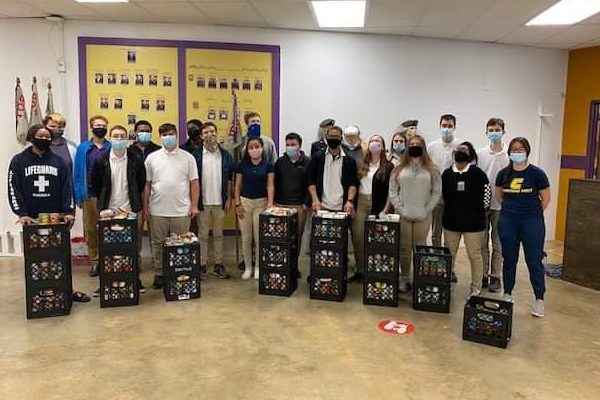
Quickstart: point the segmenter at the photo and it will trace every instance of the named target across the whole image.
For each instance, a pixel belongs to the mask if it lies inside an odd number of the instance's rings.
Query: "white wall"
[[[306,150],[315,138],[317,123],[326,117],[333,117],[342,125],[357,123],[366,135],[380,131],[388,136],[402,119],[417,118],[427,139],[436,138],[438,118],[441,113],[452,112],[458,116],[457,136],[479,147],[485,144],[485,121],[494,115],[506,119],[509,136],[523,135],[535,140],[539,130],[538,108],[542,106],[545,112],[555,115],[544,124],[540,163],[549,174],[556,198],[563,111],[563,94],[566,84],[567,51],[488,44],[401,37],[187,25],[90,22],[72,22],[65,23],[65,46],[67,64],[65,101],[69,137],[78,138],[79,102],[77,36],[198,40],[281,45],[281,134],[294,130],[304,135]],[[17,72],[30,75],[36,66],[29,63],[35,59],[54,75],[52,53],[43,49],[50,26],[44,22],[24,22],[20,20],[4,22],[0,26],[3,54],[17,54],[14,62],[0,64],[0,86],[6,108],[2,108],[3,131],[11,133],[14,129],[12,114],[12,78]],[[39,54],[19,52],[16,40],[16,28],[30,40],[39,42]],[[548,238],[554,238],[555,203],[547,212]],[[0,205],[2,231],[12,220],[5,200]],[[16,150],[11,134],[10,149],[2,149],[2,162],[8,163],[9,155]],[[28,29],[23,29],[21,24],[27,24]]]

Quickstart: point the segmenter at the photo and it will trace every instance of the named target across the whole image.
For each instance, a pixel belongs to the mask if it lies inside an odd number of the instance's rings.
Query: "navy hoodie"
[[[74,214],[74,206],[72,194],[71,178],[68,168],[62,159],[49,150],[40,155],[35,154],[30,146],[20,153],[14,156],[11,161],[8,173],[8,192],[9,202],[13,212],[19,216],[37,217],[39,213],[59,213]]]

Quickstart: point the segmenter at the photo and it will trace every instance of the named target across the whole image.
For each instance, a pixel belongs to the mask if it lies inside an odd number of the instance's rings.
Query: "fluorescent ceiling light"
[[[130,1],[128,0],[75,0],[76,2],[83,3],[127,3]]]
[[[316,16],[319,27],[326,28],[364,27],[365,17],[366,1],[311,1],[312,6]]]
[[[569,25],[577,23],[599,12],[600,12],[600,0],[562,0],[557,3],[534,18],[527,23],[526,26],[545,25]]]

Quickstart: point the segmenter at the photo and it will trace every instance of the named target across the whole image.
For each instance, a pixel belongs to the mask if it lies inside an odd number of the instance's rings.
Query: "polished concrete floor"
[[[166,304],[160,292],[149,289],[137,307],[100,309],[97,298],[86,304],[75,304],[70,316],[29,321],[25,317],[22,259],[0,259],[0,399],[426,399],[600,399],[600,293],[558,280],[548,279],[547,310],[545,319],[534,319],[530,314],[532,295],[525,267],[520,268],[515,294],[516,302],[513,327],[513,339],[506,350],[461,340],[463,298],[467,295],[469,270],[462,249],[458,261],[459,282],[454,289],[452,311],[449,315],[413,311],[409,296],[403,296],[398,309],[362,305],[360,285],[351,285],[345,302],[337,303],[309,300],[305,280],[291,298],[258,296],[256,281],[242,282],[237,274],[227,282],[211,277],[203,283],[201,300]],[[386,317],[411,321],[417,329],[409,336],[394,336],[378,331],[377,323]],[[74,270],[74,287],[90,293],[98,286],[83,267]],[[550,243],[550,261],[560,261],[562,250],[558,243]],[[306,274],[309,260],[303,255],[301,270]],[[145,271],[143,277],[147,287],[151,280],[151,272]]]

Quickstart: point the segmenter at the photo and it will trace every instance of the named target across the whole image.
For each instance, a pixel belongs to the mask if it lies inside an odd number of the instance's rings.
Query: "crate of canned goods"
[[[348,233],[349,225],[348,214],[343,212],[336,212],[320,211],[312,218],[311,235],[311,246],[333,245],[340,246],[347,245],[348,239]]]
[[[345,277],[327,277],[310,275],[310,298],[312,299],[342,302],[346,295],[346,289],[347,289]]]
[[[133,250],[137,251],[138,241],[138,219],[137,214],[121,210],[101,210],[98,224],[99,248],[105,247],[109,248],[122,247],[127,247]]]
[[[323,246],[316,249],[311,250],[311,262],[310,266],[311,270],[311,274],[318,274],[322,272],[329,273],[344,274],[347,269],[347,247],[343,247],[341,248],[333,246]]]
[[[413,258],[413,282],[451,284],[452,262],[452,256],[449,249],[445,247],[416,246]]]
[[[139,305],[139,284],[137,276],[131,277],[118,277],[113,275],[113,277],[101,277],[100,282],[100,304],[101,308]]]
[[[365,219],[364,234],[364,239],[365,249],[378,247],[383,248],[388,248],[396,250],[399,248],[400,238],[400,216],[396,214],[389,214],[382,218],[371,215]]]
[[[59,214],[40,214],[36,223],[23,226],[23,250],[25,259],[34,258],[48,258],[61,259],[70,258],[70,228],[68,223],[63,222]],[[45,215],[52,216],[52,219],[46,219]]]
[[[502,348],[506,348],[511,338],[512,330],[513,303],[476,296],[472,296],[467,302],[464,307],[463,328],[463,340],[466,340]]]
[[[297,270],[293,268],[290,272],[285,272],[277,269],[267,268],[263,268],[261,267],[259,271],[259,294],[290,297],[297,288]]]
[[[363,288],[363,304],[370,305],[397,307],[398,305],[398,278],[394,279],[374,279],[367,276],[364,281]]]
[[[177,301],[195,299],[200,298],[201,296],[200,275],[191,271],[189,272],[185,272],[173,274],[165,274],[163,280],[163,292],[166,301]]]
[[[370,275],[378,275],[399,276],[399,261],[398,252],[392,253],[392,254],[385,252],[367,252],[365,255],[365,274]]]
[[[72,289],[70,285],[34,285],[26,287],[26,299],[27,319],[51,317],[69,315],[72,304]]]
[[[413,282],[413,309],[423,311],[428,311],[444,313],[450,313],[451,289],[451,284],[434,284]]]
[[[191,232],[180,235],[172,235],[165,239],[163,250],[163,293],[167,301],[173,301],[194,299],[200,297],[200,247],[197,236]]]
[[[259,264],[260,268],[277,268],[283,270],[297,269],[298,261],[298,246],[296,242],[287,243],[281,242],[282,243],[260,242],[259,247]]]
[[[298,213],[295,209],[276,207],[272,207],[262,212],[259,217],[259,233],[261,242],[270,242],[274,241],[279,242],[289,242],[290,240],[297,241],[298,231]]]

